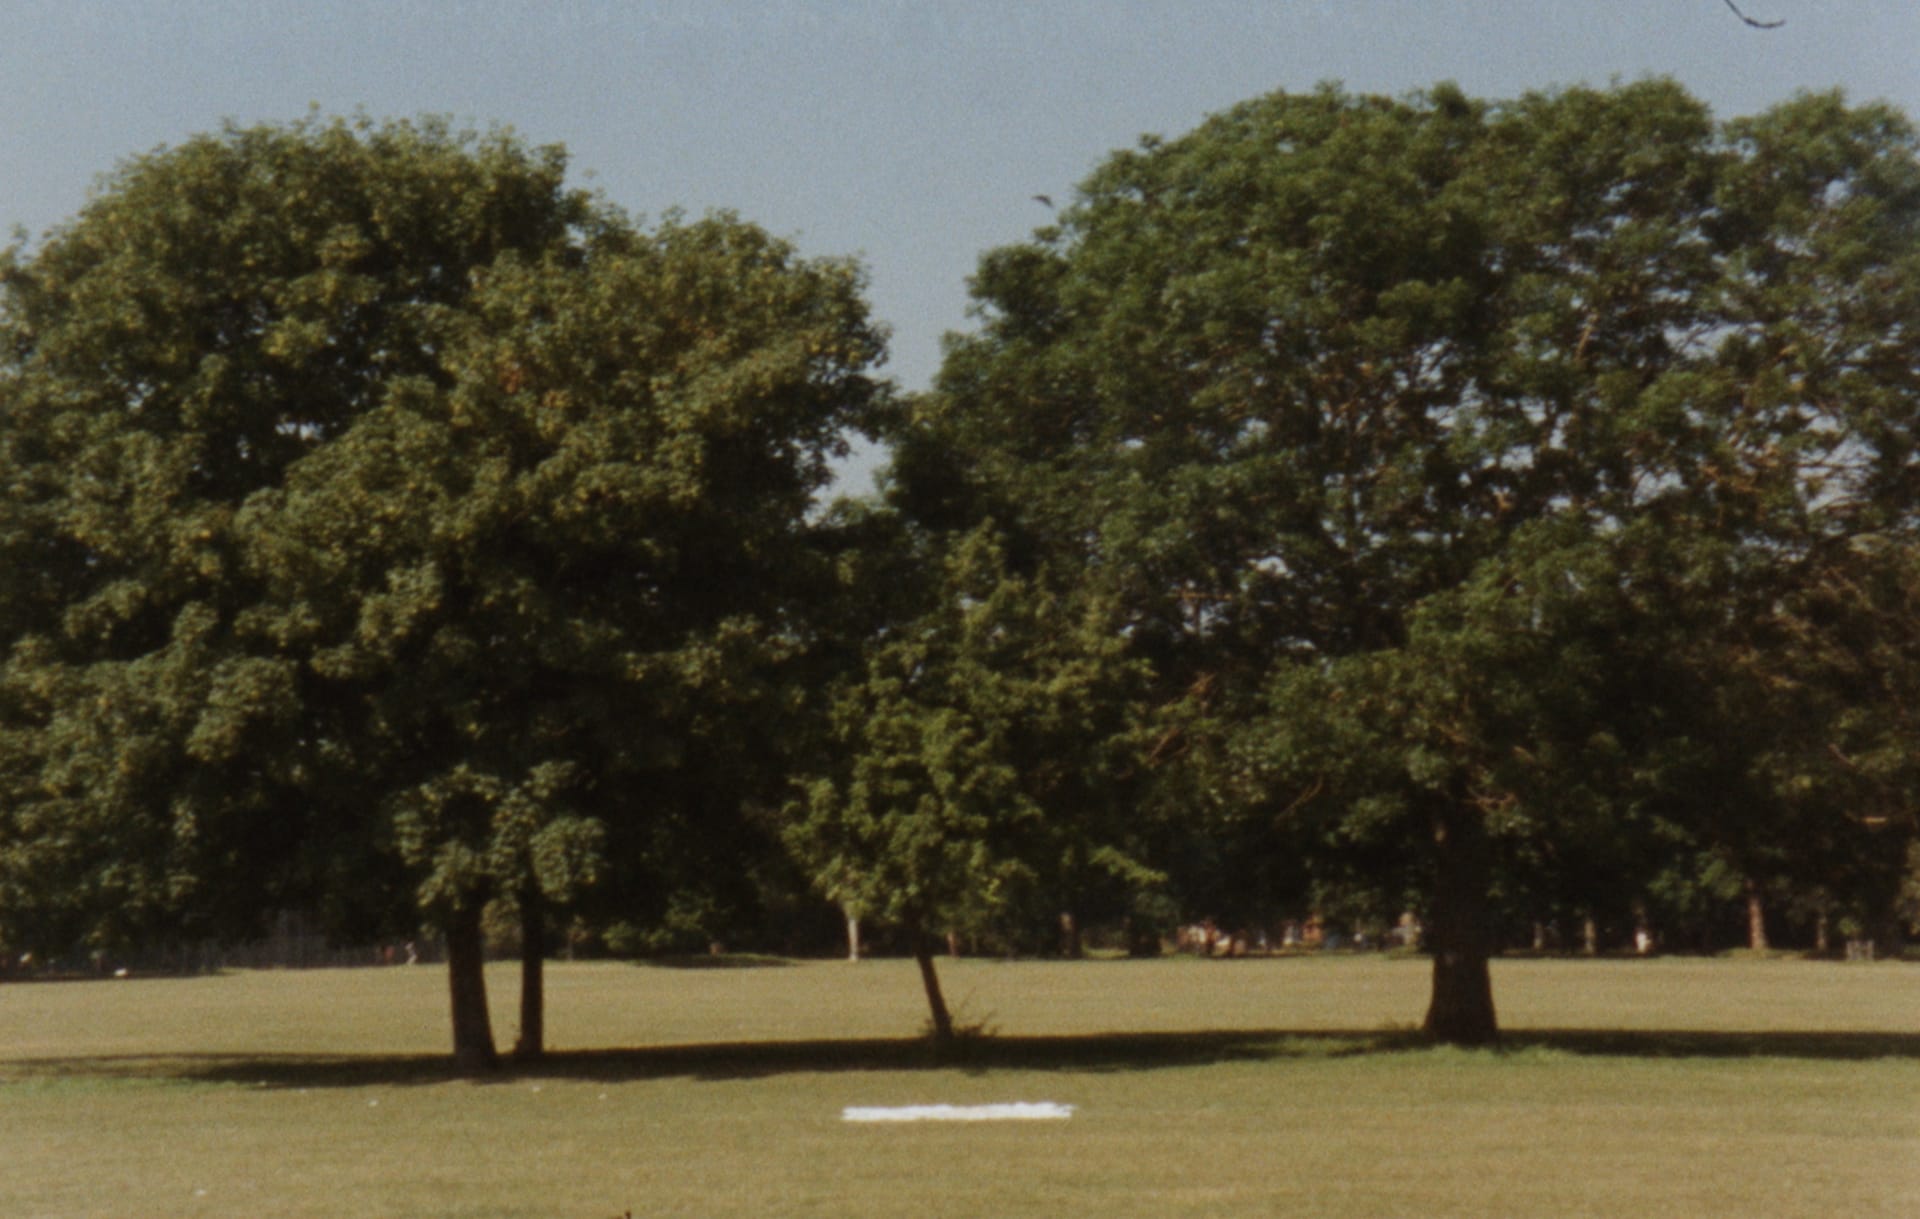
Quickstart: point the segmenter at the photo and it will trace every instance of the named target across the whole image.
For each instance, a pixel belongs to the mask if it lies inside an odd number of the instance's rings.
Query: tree
[[[1872,451],[1869,500],[1905,479],[1911,375],[1912,138],[1896,115],[1816,97],[1725,128],[1669,81],[1478,103],[1448,85],[1401,101],[1322,91],[1257,99],[1213,118],[1189,135],[1114,155],[1036,241],[986,254],[973,285],[982,327],[952,343],[935,394],[921,405],[899,460],[911,511],[949,527],[990,515],[1009,531],[1008,553],[1105,588],[1125,606],[1129,645],[1153,666],[1168,725],[1165,771],[1195,767],[1224,816],[1310,825],[1324,839],[1420,842],[1435,971],[1427,1030],[1444,1040],[1479,1044],[1498,1035],[1487,971],[1496,863],[1548,842],[1573,847],[1668,818],[1708,826],[1678,768],[1648,790],[1644,766],[1706,746],[1677,714],[1676,640],[1703,645],[1792,562],[1779,541],[1796,508],[1824,503],[1819,462],[1777,459],[1818,432],[1827,455]],[[1780,363],[1837,314],[1849,318],[1848,364],[1822,409]],[[1823,304],[1816,290],[1844,267],[1853,287]],[[1597,625],[1624,635],[1595,652]],[[1808,429],[1814,413],[1846,430]]]
[[[275,637],[309,652],[316,670],[354,698],[342,734],[358,767],[374,758],[406,861],[423,872],[422,901],[473,944],[449,960],[477,986],[479,911],[495,896],[517,903],[528,965],[537,969],[544,906],[567,901],[607,863],[606,846],[622,821],[650,818],[632,794],[688,770],[767,698],[769,660],[795,647],[782,621],[799,580],[797,538],[829,457],[874,393],[856,371],[877,353],[849,266],[799,261],[788,247],[729,217],[686,224],[670,218],[646,241],[622,236],[585,255],[491,268],[481,279],[445,359],[454,383],[397,391],[328,449],[290,471],[286,487],[250,502],[244,522],[276,603],[294,612]],[[537,995],[523,1003],[523,1049],[537,1053]],[[486,1009],[476,1000],[456,1003],[456,1031],[468,1010],[479,1042]],[[740,783],[706,767],[700,778],[739,799]]]
[[[234,632],[257,592],[234,520],[250,494],[277,485],[297,459],[332,440],[397,382],[434,374],[433,315],[466,296],[469,272],[509,249],[537,250],[565,242],[592,214],[586,197],[562,188],[564,159],[557,149],[525,150],[509,138],[458,137],[439,124],[377,126],[312,120],[284,128],[233,128],[128,162],[102,184],[82,214],[35,246],[10,249],[0,270],[6,483],[4,540],[8,571],[32,573],[26,614],[8,623],[8,773],[19,779],[7,804],[8,936],[51,949],[84,937],[98,950],[170,929],[200,935],[248,933],[263,908],[298,900],[329,865],[305,852],[312,802],[292,797],[308,779],[298,754],[301,673],[292,659],[238,642]],[[333,876],[341,914],[369,905],[376,924],[389,914],[390,874],[364,867]],[[351,818],[328,828],[337,842],[363,829]]]
[[[924,557],[918,611],[900,616],[875,633],[832,690],[822,772],[807,778],[784,818],[785,839],[823,894],[856,916],[904,929],[921,972],[936,1045],[949,1046],[956,1032],[934,968],[932,938],[940,932],[982,930],[1034,892],[1053,895],[1088,871],[1112,874],[1139,885],[1154,879],[1128,855],[1112,777],[1129,748],[1129,670],[1097,602],[1077,604],[1007,572],[990,526],[985,526]]]
[[[1689,576],[1693,630],[1679,646],[1700,692],[1687,716],[1698,756],[1673,772],[1678,784],[1718,796],[1694,800],[1680,818],[1720,886],[1746,905],[1750,944],[1765,947],[1765,906],[1790,893],[1873,906],[1884,924],[1896,884],[1891,875],[1912,832],[1910,573],[1917,519],[1914,401],[1920,393],[1919,298],[1912,281],[1920,262],[1920,144],[1908,120],[1883,106],[1850,107],[1831,95],[1809,95],[1725,127],[1712,211],[1717,252],[1711,352],[1676,396],[1674,417],[1698,434],[1692,460],[1677,468],[1673,518],[1698,560],[1676,566]]]
[[[650,232],[562,185],[562,155],[438,130],[310,125],[231,133],[136,163],[83,220],[17,268],[21,382],[37,393],[48,464],[86,467],[60,441],[105,433],[113,451],[159,443],[180,448],[188,490],[203,470],[219,491],[161,497],[149,510],[156,541],[125,556],[136,572],[166,571],[177,535],[219,546],[166,644],[145,635],[106,659],[72,638],[23,640],[16,657],[67,653],[62,671],[139,671],[191,643],[208,649],[194,679],[156,682],[152,698],[181,722],[152,746],[159,764],[199,773],[252,772],[248,806],[156,773],[112,820],[149,833],[219,832],[233,867],[274,878],[281,891],[325,894],[342,873],[392,871],[410,906],[447,934],[455,1058],[472,1069],[493,1061],[482,969],[481,912],[492,898],[517,906],[524,946],[521,1051],[538,1054],[543,1037],[539,971],[546,913],[685,829],[690,810],[651,807],[639,793],[682,791],[725,750],[713,744],[775,696],[766,667],[795,645],[785,618],[807,550],[793,544],[846,428],[861,424],[879,391],[861,371],[880,354],[851,265],[809,260],[737,218],[667,219]],[[123,336],[228,379],[130,392],[86,361],[58,364],[56,338],[98,327],[84,278],[69,286],[63,261],[77,243],[95,246],[171,291],[189,273],[228,293],[232,329]],[[140,502],[145,485],[117,468],[22,507],[77,515],[96,491]],[[38,726],[46,773],[60,762],[59,732],[91,715],[74,697],[51,699]],[[323,187],[347,198],[340,213],[292,226],[282,211]],[[112,849],[83,854],[93,871],[157,869],[155,851]],[[194,194],[203,161],[251,190],[242,199]],[[156,232],[126,249],[104,224],[125,208]],[[76,808],[97,807],[103,790],[84,776],[69,787]],[[533,218],[520,233],[495,212],[522,195]],[[174,403],[160,442],[147,438],[153,402]],[[86,566],[105,569],[91,534],[74,538]],[[739,791],[712,765],[717,810]],[[197,252],[185,273],[166,257],[168,241]],[[247,279],[260,245],[284,263]],[[271,448],[246,479],[226,468]],[[208,874],[192,863],[174,870],[193,886]]]

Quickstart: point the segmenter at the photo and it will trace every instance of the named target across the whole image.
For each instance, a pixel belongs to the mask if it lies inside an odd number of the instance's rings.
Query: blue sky
[[[1725,116],[1754,111],[1803,89],[1842,87],[1857,100],[1884,98],[1920,115],[1920,0],[1737,0],[1749,16],[1787,23],[1766,33],[1745,27],[1722,0],[1032,0],[767,0],[761,3],[468,0],[348,2],[0,0],[0,229],[39,233],[77,211],[94,179],[122,158],[220,125],[362,110],[380,118],[442,113],[569,147],[578,178],[637,214],[731,208],[817,254],[857,254],[869,269],[874,312],[893,328],[891,374],[907,389],[923,388],[938,364],[940,335],[967,325],[965,281],[982,250],[1021,238],[1049,218],[1033,194],[1064,198],[1105,155],[1147,133],[1180,134],[1211,113],[1258,94],[1338,79],[1354,90],[1402,93],[1448,79],[1481,96],[1658,74],[1675,76]]]

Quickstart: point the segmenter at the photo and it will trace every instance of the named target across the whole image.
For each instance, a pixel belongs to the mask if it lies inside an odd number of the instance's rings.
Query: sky
[[[893,332],[887,373],[905,390],[925,389],[939,364],[941,335],[968,327],[966,282],[982,251],[1024,238],[1051,218],[1035,194],[1063,202],[1104,157],[1148,134],[1175,136],[1242,99],[1337,80],[1353,91],[1403,94],[1447,79],[1482,97],[1659,75],[1675,77],[1725,117],[1753,112],[1807,89],[1843,88],[1854,101],[1887,100],[1920,117],[1920,0],[1735,0],[1749,18],[1786,23],[1765,31],[1746,26],[1725,0],[820,0],[608,0],[351,0],[305,4],[225,0],[0,0],[0,231],[38,235],[77,212],[95,181],[122,159],[233,122],[285,122],[319,111],[394,119],[441,113],[477,127],[510,126],[530,143],[566,145],[575,180],[641,217],[729,208],[816,255],[856,255],[867,269],[874,312]],[[868,453],[846,470],[847,489],[861,491],[875,458]]]

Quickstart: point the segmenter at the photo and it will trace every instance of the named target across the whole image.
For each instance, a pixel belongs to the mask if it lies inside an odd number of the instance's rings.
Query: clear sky
[[[1672,75],[1726,116],[1758,110],[1799,90],[1843,87],[1855,100],[1887,99],[1920,116],[1920,0],[1736,0],[1748,17],[1787,22],[1770,32],[1746,27],[1723,0],[769,0],[755,4],[722,0],[348,0],[303,4],[247,0],[0,0],[0,229],[39,233],[76,212],[95,178],[122,158],[234,120],[247,123],[362,110],[380,119],[441,112],[480,126],[509,124],[531,142],[566,144],[579,179],[636,214],[730,208],[818,254],[855,254],[868,266],[874,312],[893,329],[891,373],[906,389],[924,388],[938,364],[940,335],[967,325],[965,282],[979,254],[1048,222],[1036,193],[1063,200],[1102,157],[1148,133],[1178,135],[1210,113],[1263,93],[1337,79],[1351,89],[1399,94],[1451,79],[1473,94],[1497,98],[1548,86]]]

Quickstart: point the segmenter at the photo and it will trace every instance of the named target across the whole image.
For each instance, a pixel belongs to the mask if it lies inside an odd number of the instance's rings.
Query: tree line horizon
[[[1732,922],[1896,945],[1920,923],[1920,546],[1920,144],[1904,114],[1825,92],[1724,122],[1668,79],[1475,100],[1448,83],[1403,97],[1278,91],[1109,156],[1030,240],[985,252],[970,283],[974,329],[950,336],[932,389],[907,394],[877,376],[886,345],[854,261],[810,256],[730,212],[643,222],[566,182],[566,152],[431,119],[232,126],[122,163],[72,220],[0,256],[0,950],[45,955],[247,935],[296,910],[345,943],[443,936],[455,1061],[473,1071],[497,1061],[482,972],[486,919],[518,929],[521,1056],[545,1045],[541,964],[563,931],[638,950],[864,919],[917,957],[939,1040],[953,1038],[933,959],[949,935],[1042,952],[1066,929],[1107,926],[1144,951],[1184,920],[1247,928],[1309,914],[1383,926],[1416,911],[1434,967],[1426,1033],[1467,1046],[1498,1039],[1489,957],[1544,927],[1654,926],[1668,942],[1709,944]],[[888,447],[875,496],[819,502],[853,434]]]

